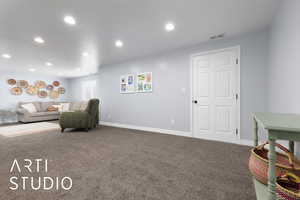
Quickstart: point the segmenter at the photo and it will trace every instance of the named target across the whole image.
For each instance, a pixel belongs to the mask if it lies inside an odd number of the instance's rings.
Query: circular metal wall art
[[[58,81],[54,81],[53,84],[56,88],[57,87],[60,85],[60,82]]]
[[[45,98],[49,95],[48,94],[46,91],[42,90],[40,91],[38,91],[38,96],[41,98]]]
[[[46,89],[50,91],[54,89],[54,86],[52,85],[47,85]]]
[[[57,99],[59,96],[59,92],[56,90],[51,91],[49,93],[49,97],[52,99]]]
[[[64,94],[66,90],[65,89],[64,87],[60,87],[59,86],[58,91],[60,94]]]
[[[9,85],[15,85],[16,84],[16,80],[14,79],[8,79],[7,82]]]
[[[39,81],[41,80],[35,82],[35,86],[40,89],[45,88],[46,87],[46,83],[43,81]]]
[[[11,93],[14,95],[21,95],[23,91],[22,92],[22,88],[18,87],[14,87],[12,88],[11,89]]]
[[[26,94],[32,95],[36,95],[38,92],[38,88],[36,86],[30,85],[29,85],[26,91],[28,93]]]
[[[17,82],[17,86],[21,88],[27,88],[29,85],[27,81],[25,80],[18,80]]]

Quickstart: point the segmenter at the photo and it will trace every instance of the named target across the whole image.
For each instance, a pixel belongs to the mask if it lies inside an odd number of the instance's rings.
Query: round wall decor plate
[[[53,90],[49,92],[49,97],[52,99],[57,99],[59,96],[59,92],[55,90]]]
[[[41,98],[45,98],[49,95],[48,94],[46,91],[42,90],[40,91],[38,91],[38,96]]]
[[[65,89],[64,87],[60,87],[59,86],[58,91],[60,94],[64,94],[66,90]]]
[[[27,81],[25,80],[18,80],[17,82],[17,86],[21,88],[27,88],[29,85]]]
[[[28,93],[26,94],[32,95],[36,95],[38,92],[38,88],[36,86],[30,85],[29,85],[26,91]]]
[[[14,95],[21,95],[23,91],[22,92],[22,88],[18,87],[14,87],[12,88],[11,89],[11,93]]]
[[[43,81],[39,81],[41,80],[35,82],[35,86],[40,89],[43,88],[47,87],[46,86],[46,83]]]
[[[15,85],[16,84],[16,80],[14,79],[8,79],[7,82],[9,85]]]
[[[60,85],[60,82],[58,81],[54,81],[53,84],[56,88],[57,87]]]
[[[52,90],[54,89],[53,85],[47,85],[46,89],[51,91]]]

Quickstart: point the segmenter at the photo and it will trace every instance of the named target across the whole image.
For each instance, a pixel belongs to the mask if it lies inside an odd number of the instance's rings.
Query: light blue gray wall
[[[175,51],[119,64],[110,65],[101,67],[98,75],[70,80],[70,90],[71,98],[81,100],[81,84],[86,80],[96,79],[97,83],[97,87],[96,96],[102,100],[101,114],[102,121],[149,127],[182,131],[190,131],[190,55],[205,51],[225,48],[240,45],[241,51],[241,137],[247,139],[252,138],[252,125],[250,117],[250,113],[254,111],[264,111],[266,107],[266,72],[268,61],[268,30],[257,32],[234,38],[208,42],[194,47]],[[153,93],[145,94],[119,94],[119,81],[120,75],[131,73],[146,72],[148,71],[153,72]],[[171,124],[171,120],[175,120],[175,124]]]
[[[268,71],[268,110],[272,112],[289,113],[300,113],[300,61],[300,11],[300,1],[296,0],[286,0],[281,2],[276,17],[273,22],[270,32],[270,63]],[[300,145],[298,142],[296,146],[297,155],[300,156]]]
[[[269,92],[268,97],[268,109],[273,112],[300,113],[300,1],[296,0],[286,0],[282,1],[275,19],[271,30],[270,49],[270,65],[268,73],[269,74],[268,83]]]
[[[23,94],[19,96],[15,96],[10,93],[10,88],[12,87],[6,83],[9,78],[13,78],[19,80],[26,80],[30,83],[34,83],[37,80],[42,80],[46,82],[47,83],[51,83],[55,80],[56,80],[60,81],[62,85],[66,88],[66,94],[62,95],[58,100],[68,100],[69,90],[68,80],[55,77],[52,77],[40,75],[33,73],[23,73],[9,72],[5,72],[1,71],[0,74],[0,109],[6,109],[13,110],[15,109],[18,102],[23,101],[53,101],[48,98],[42,99],[36,96],[31,96],[23,92]]]

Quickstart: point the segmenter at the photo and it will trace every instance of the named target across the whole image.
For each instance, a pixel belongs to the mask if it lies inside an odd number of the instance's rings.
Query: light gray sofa
[[[51,111],[51,112],[47,110],[48,108],[49,107],[53,105],[57,105],[61,103],[70,103],[70,111],[74,111],[83,110],[86,108],[87,104],[88,103],[84,101],[78,102],[39,102],[35,101],[37,102],[19,102],[17,106],[17,111],[18,121],[21,122],[25,123],[32,122],[44,121],[53,120],[58,120],[59,118],[60,113],[57,111]],[[29,113],[26,109],[22,108],[23,103],[24,104],[29,104],[27,103],[32,103],[35,107],[37,111],[36,113]]]

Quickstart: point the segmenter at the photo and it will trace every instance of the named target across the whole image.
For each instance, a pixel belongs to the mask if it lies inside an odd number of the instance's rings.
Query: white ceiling
[[[36,73],[45,73],[57,76],[59,72],[68,77],[80,76],[96,72],[98,67],[104,64],[110,64],[134,58],[197,44],[208,40],[211,35],[219,34],[225,32],[227,36],[232,36],[261,29],[270,23],[277,6],[278,0],[0,0],[0,54],[9,53],[13,56],[8,60],[0,57],[0,70],[21,71],[26,71],[30,68],[36,68]],[[78,22],[74,28],[63,23],[63,17],[67,14],[74,16]],[[164,29],[164,24],[171,21],[177,25],[175,31],[167,33]],[[43,45],[38,45],[33,42],[34,36],[41,36],[47,42]],[[124,47],[120,49],[115,47],[113,42],[117,39],[121,39],[124,43]],[[51,62],[55,65],[50,67],[45,66],[44,62]],[[89,52],[89,56],[84,58],[81,54],[85,51]]]

